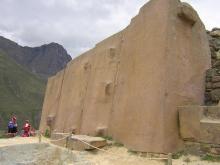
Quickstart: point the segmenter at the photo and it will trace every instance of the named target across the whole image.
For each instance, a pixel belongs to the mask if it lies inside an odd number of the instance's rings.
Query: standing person
[[[8,124],[8,134],[12,134],[13,132],[13,126],[14,126],[12,121],[10,120]]]
[[[14,135],[14,137],[17,133],[18,131],[17,127],[18,128],[16,116],[14,116],[12,117],[13,127],[12,132]]]
[[[23,128],[23,133],[22,137],[29,137],[30,135],[30,131],[31,125],[29,124],[29,120],[26,120],[24,125]]]

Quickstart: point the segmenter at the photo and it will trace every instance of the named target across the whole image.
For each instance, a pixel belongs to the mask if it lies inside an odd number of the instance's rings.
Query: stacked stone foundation
[[[210,32],[208,32],[209,44],[211,52],[211,60],[212,66],[206,73],[206,83],[205,100],[205,104],[208,105],[217,105],[220,99],[220,29],[215,28]]]
[[[184,140],[185,144],[185,149],[190,152],[188,153],[195,154],[200,154],[209,153],[215,155],[220,155],[220,107],[218,106],[185,106],[181,107],[178,107],[179,111],[180,131],[181,138]]]

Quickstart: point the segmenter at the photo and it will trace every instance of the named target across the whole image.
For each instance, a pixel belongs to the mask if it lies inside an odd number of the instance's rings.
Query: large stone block
[[[185,140],[196,141],[198,141],[200,136],[200,122],[201,116],[203,112],[203,107],[199,106],[181,106],[183,107],[178,107],[179,113],[180,129],[180,133],[181,137]]]
[[[178,113],[177,106],[188,105],[198,105],[203,104],[204,99],[205,77],[205,72],[210,66],[210,52],[205,28],[197,14],[190,6],[177,0],[152,0],[141,8],[139,14],[131,20],[130,25],[120,32],[112,36],[97,44],[94,48],[73,60],[67,66],[64,71],[61,85],[57,86],[52,85],[53,81],[58,81],[58,75],[48,81],[48,87],[45,99],[41,123],[41,129],[45,129],[45,124],[46,116],[56,114],[54,129],[60,132],[72,132],[73,128],[77,134],[95,135],[100,132],[99,128],[107,128],[103,133],[124,144],[129,148],[137,151],[167,153],[175,151],[182,146],[182,141],[179,136],[178,117]],[[60,97],[51,96],[51,91],[57,87]],[[56,108],[50,108],[51,103],[55,103]]]

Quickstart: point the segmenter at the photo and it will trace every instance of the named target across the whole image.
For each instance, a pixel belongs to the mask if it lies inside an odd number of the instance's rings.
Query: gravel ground
[[[73,165],[71,164],[78,165],[165,165],[166,163],[165,161],[155,160],[148,160],[145,155],[136,154],[128,151],[125,147],[118,147],[114,146],[105,148],[108,152],[115,153],[113,155],[99,151],[88,152],[86,151],[81,152],[77,151],[70,151],[66,149],[55,146],[49,143],[48,139],[42,143],[38,144],[38,139],[33,137],[31,138],[23,138],[15,137],[17,138],[5,139],[0,139],[0,165]],[[173,160],[173,165],[219,165],[219,162],[213,163],[205,161],[201,161],[199,157],[187,156],[177,160]],[[188,162],[187,164],[186,159]]]

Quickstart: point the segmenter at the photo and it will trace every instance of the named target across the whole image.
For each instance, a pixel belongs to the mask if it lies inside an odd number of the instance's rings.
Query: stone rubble
[[[209,42],[211,53],[211,58],[212,66],[208,71],[207,69],[206,77],[206,81],[205,100],[205,104],[208,105],[217,105],[220,99],[220,29],[218,28],[214,28],[211,32],[207,32],[208,34]]]

